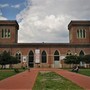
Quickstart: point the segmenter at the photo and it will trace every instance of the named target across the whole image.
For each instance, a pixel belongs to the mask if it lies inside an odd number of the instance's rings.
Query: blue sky
[[[13,20],[17,20],[18,24],[19,24],[18,37],[18,42],[23,43],[40,42],[47,42],[52,43],[50,42],[63,43],[68,43],[69,41],[69,35],[68,24],[69,24],[71,20],[90,20],[90,0],[0,0],[0,20],[6,20],[4,19]]]
[[[3,17],[5,17],[10,20],[15,20],[16,19],[16,15],[25,8],[25,6],[26,0],[0,0],[0,12],[1,12]]]

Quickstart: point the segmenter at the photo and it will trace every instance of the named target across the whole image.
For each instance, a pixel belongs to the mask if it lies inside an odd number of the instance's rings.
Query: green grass
[[[80,69],[78,73],[88,76],[90,76],[90,69]]]
[[[36,83],[35,84],[33,88],[33,90],[84,90],[78,86],[70,81],[57,74],[52,72],[48,72],[42,73],[40,72],[37,77]]]
[[[83,75],[90,76],[90,69],[79,69],[78,73]],[[64,70],[72,71],[72,69],[66,69]]]
[[[16,74],[15,72],[10,70],[11,71],[7,71],[3,70],[5,71],[0,71],[0,80],[2,80],[6,78]]]
[[[2,80],[9,77],[17,74],[14,70],[15,69],[0,69],[0,80]],[[25,70],[22,69],[19,69],[20,72],[19,73]]]

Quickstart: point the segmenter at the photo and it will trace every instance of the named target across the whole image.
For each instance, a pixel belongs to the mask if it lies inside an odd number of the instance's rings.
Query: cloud
[[[8,19],[2,16],[0,16],[0,20],[6,20]]]
[[[16,4],[18,5],[11,5],[12,8],[16,8],[16,9],[20,8],[20,4]]]
[[[9,4],[0,4],[0,8],[4,8],[9,6]]]
[[[2,11],[0,9],[0,20],[7,20],[7,18],[6,18],[2,15]]]
[[[68,27],[67,27],[70,21],[73,20],[87,19],[88,20],[90,13],[90,9],[89,5],[90,1],[81,0],[77,1],[79,0],[27,0],[27,4],[26,8],[19,13],[16,18],[18,21],[20,26],[19,35],[19,42],[61,42],[59,43],[65,42],[65,43],[69,42],[69,34]],[[82,6],[84,7],[81,7]]]

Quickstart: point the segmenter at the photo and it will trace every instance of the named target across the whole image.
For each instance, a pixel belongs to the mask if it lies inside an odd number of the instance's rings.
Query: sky
[[[18,40],[19,43],[43,43],[41,42],[50,43],[68,43],[69,41],[69,35],[68,24],[69,24],[71,20],[90,20],[90,0],[0,0],[0,20],[17,20],[18,24],[19,24],[19,28],[18,33],[19,33]]]

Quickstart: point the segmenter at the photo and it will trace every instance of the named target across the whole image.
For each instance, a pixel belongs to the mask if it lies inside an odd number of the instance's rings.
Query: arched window
[[[55,61],[59,61],[59,52],[56,50],[54,54],[54,59]]]
[[[16,53],[16,58],[21,61],[21,53],[19,52]]]
[[[85,38],[85,30],[83,30],[83,38]]]
[[[29,57],[28,66],[30,67],[34,67],[34,55],[33,51],[30,51],[29,53]]]
[[[82,30],[80,28],[80,38],[82,38]]]
[[[79,56],[84,56],[84,52],[81,50],[79,54]]]
[[[77,38],[85,38],[86,37],[86,33],[85,29],[78,29],[77,32]]]
[[[29,61],[32,62],[33,62],[34,58],[34,54],[31,50],[29,53]]]
[[[77,36],[79,39],[79,30],[77,30]]]
[[[4,30],[2,28],[2,38],[4,38]]]
[[[72,55],[71,51],[69,49],[67,52],[67,55]]]
[[[7,29],[5,29],[5,37],[7,37]]]
[[[2,38],[10,38],[11,36],[11,34],[10,29],[2,29]]]
[[[42,63],[46,63],[47,61],[47,55],[45,51],[43,51],[42,54]]]
[[[11,36],[10,31],[10,29],[8,29],[8,38]]]

